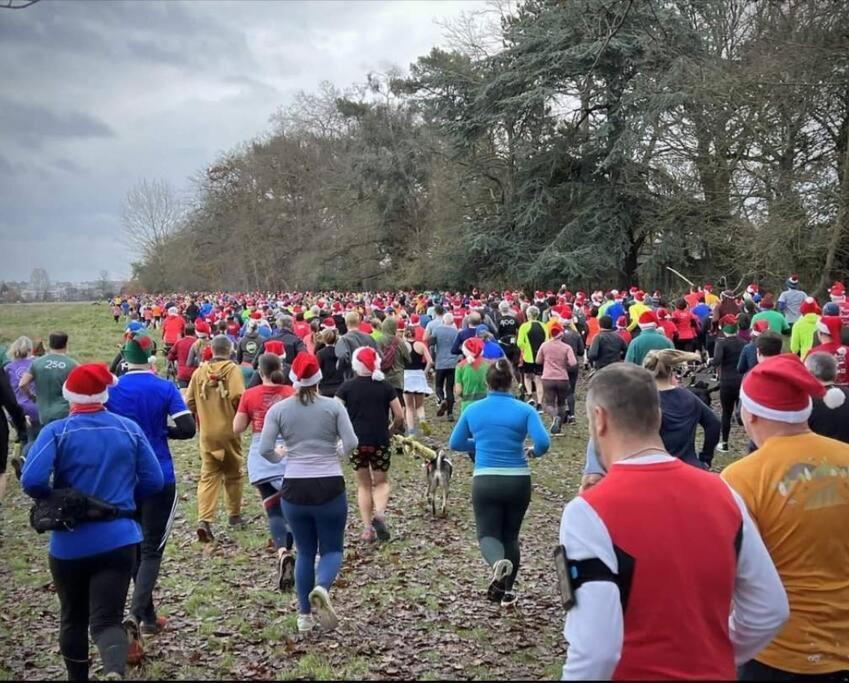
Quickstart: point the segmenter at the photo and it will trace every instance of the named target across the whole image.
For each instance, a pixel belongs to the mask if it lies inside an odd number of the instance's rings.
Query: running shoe
[[[725,442],[720,442],[716,448],[717,451],[721,453],[728,453],[729,451],[728,444]]]
[[[109,681],[107,680],[112,680],[119,681],[124,680],[124,676],[117,672],[109,672],[103,675],[103,679]]]
[[[318,620],[319,624],[323,630],[334,630],[338,625],[338,618],[332,606],[328,592],[323,586],[317,586],[309,593],[309,599],[310,605]]]
[[[570,414],[567,416],[566,423],[569,424],[575,424],[576,422],[576,418],[574,414]]]
[[[372,525],[378,539],[382,542],[387,542],[391,539],[391,535],[387,527],[383,517],[376,516],[372,520]]]
[[[141,630],[138,622],[135,617],[130,616],[126,618],[123,623],[123,627],[128,639],[128,646],[127,663],[132,666],[138,666],[141,662],[144,656]]]
[[[372,528],[364,530],[360,537],[361,541],[370,543],[377,541],[376,531]]]
[[[228,519],[228,525],[233,528],[241,529],[245,529],[247,525],[246,523],[240,515],[231,515]]]
[[[312,614],[299,614],[297,620],[297,628],[300,633],[304,633],[309,632],[316,628],[317,625],[315,619]]]
[[[278,565],[277,586],[280,591],[287,594],[293,590],[295,581],[294,575],[295,569],[295,559],[291,551],[286,550],[280,553],[278,557]]]
[[[501,601],[500,604],[502,608],[512,608],[516,606],[517,601],[517,597],[516,593],[512,592],[505,592]]]
[[[203,521],[198,523],[197,532],[198,540],[202,543],[209,543],[214,541],[214,535],[212,531],[210,523],[205,521]]]
[[[559,416],[553,419],[550,429],[550,434],[553,436],[561,436],[561,431],[562,421]]]
[[[141,628],[142,633],[146,635],[157,635],[166,630],[168,621],[167,617],[161,616],[155,619],[153,623],[142,621]]]
[[[532,398],[527,401],[528,405],[532,407],[536,407],[536,401]]]
[[[500,559],[493,566],[493,571],[491,581],[487,592],[487,596],[490,601],[500,603],[505,594],[505,579],[513,572],[513,566],[511,561],[506,559]]]
[[[436,413],[437,417],[442,417],[447,412],[448,408],[448,404],[447,400],[443,400],[439,403],[439,407]]]

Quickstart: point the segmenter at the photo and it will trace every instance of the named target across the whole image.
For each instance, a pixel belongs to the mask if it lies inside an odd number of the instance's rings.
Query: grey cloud
[[[50,163],[51,167],[60,171],[72,173],[81,173],[85,170],[80,165],[66,158],[59,158]]]
[[[0,127],[9,138],[30,147],[39,147],[45,138],[93,138],[114,136],[114,132],[106,123],[87,113],[72,110],[58,111],[36,104],[13,100],[0,96]]]

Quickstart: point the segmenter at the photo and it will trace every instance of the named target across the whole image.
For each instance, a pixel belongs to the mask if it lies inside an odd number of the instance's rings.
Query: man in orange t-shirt
[[[793,680],[795,676],[837,681],[849,677],[849,519],[849,445],[812,433],[806,424],[812,408],[812,398],[824,398],[825,405],[834,405],[846,397],[836,388],[826,389],[809,373],[795,354],[785,354],[765,359],[745,376],[740,396],[744,426],[759,450],[727,467],[721,476],[744,500],[771,555],[786,590],[790,606],[790,618],[774,641],[741,668],[740,680]]]

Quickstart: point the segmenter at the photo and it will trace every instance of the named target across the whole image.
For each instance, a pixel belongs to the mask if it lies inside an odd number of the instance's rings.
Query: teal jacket
[[[663,334],[656,330],[644,330],[629,344],[625,359],[626,362],[642,365],[644,359],[648,352],[652,350],[669,349],[673,348],[673,343]]]

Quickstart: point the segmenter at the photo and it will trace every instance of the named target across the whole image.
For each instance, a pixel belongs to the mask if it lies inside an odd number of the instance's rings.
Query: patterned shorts
[[[372,470],[385,472],[389,470],[390,466],[391,452],[389,446],[371,446],[361,445],[354,451],[350,457],[350,461],[353,466],[354,470],[365,469],[371,467]]]

